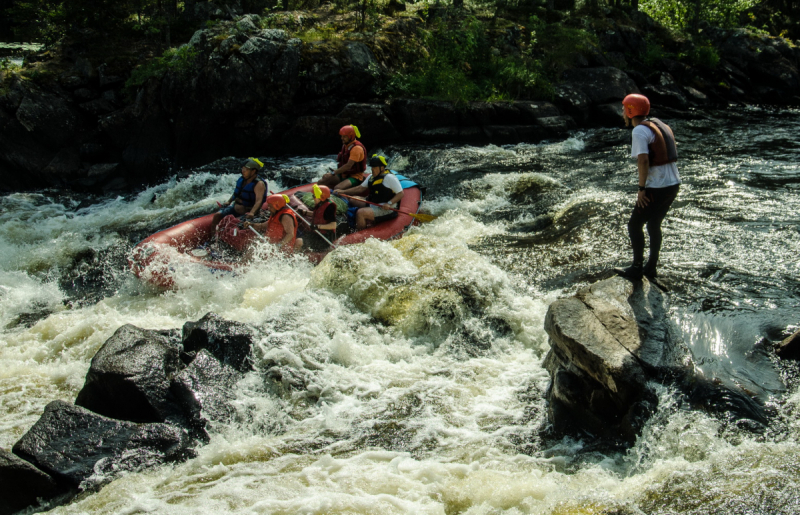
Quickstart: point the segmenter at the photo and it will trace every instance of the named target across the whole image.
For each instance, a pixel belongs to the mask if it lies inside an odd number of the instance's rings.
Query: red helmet
[[[638,94],[628,94],[622,101],[625,114],[629,119],[637,116],[646,116],[650,111],[650,103],[646,96]]]
[[[353,125],[346,125],[341,128],[339,132],[340,135],[348,136],[351,140],[361,136],[357,127]]]
[[[274,194],[267,197],[267,204],[271,207],[277,210],[281,209],[289,203],[288,196],[280,194]]]
[[[326,186],[319,186],[315,183],[313,187],[313,192],[314,198],[320,199],[323,202],[329,198],[331,194],[330,189]]]

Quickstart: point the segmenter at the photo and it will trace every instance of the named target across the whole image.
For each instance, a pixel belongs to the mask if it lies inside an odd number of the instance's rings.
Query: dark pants
[[[643,261],[645,240],[642,227],[646,224],[650,241],[650,252],[647,267],[655,269],[658,261],[662,242],[661,224],[679,191],[679,184],[663,188],[647,188],[645,194],[650,202],[644,207],[635,207],[631,215],[628,225],[628,231],[633,250],[633,265],[641,265]]]

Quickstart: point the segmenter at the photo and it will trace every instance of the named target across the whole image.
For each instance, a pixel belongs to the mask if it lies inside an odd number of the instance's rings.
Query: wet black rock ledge
[[[680,403],[688,409],[701,409],[749,431],[762,432],[768,426],[770,413],[764,402],[765,397],[739,387],[732,381],[722,381],[705,378],[693,364],[691,354],[668,315],[669,299],[661,289],[646,279],[633,282],[620,277],[612,277],[579,290],[574,296],[557,300],[550,305],[544,322],[551,348],[543,362],[552,379],[547,394],[549,420],[555,432],[606,441],[614,445],[631,445],[658,406],[657,388],[662,384],[676,391]]]
[[[575,296],[557,300],[549,307],[545,321],[545,329],[550,337],[551,350],[544,361],[553,381],[548,391],[549,415],[555,429],[560,432],[582,431],[594,436],[632,442],[651,413],[657,406],[657,397],[648,384],[651,380],[679,370],[685,357],[685,352],[679,344],[667,315],[668,301],[659,288],[646,281],[632,282],[620,277],[615,277],[594,284],[578,292]]]
[[[85,383],[74,404],[55,400],[45,407],[43,415],[13,447],[12,452],[0,449],[0,515],[11,514],[28,507],[47,508],[66,501],[79,492],[96,490],[123,472],[139,470],[192,457],[198,444],[208,441],[207,429],[211,423],[228,421],[232,417],[235,386],[245,371],[252,370],[252,348],[257,334],[254,328],[210,313],[197,322],[187,322],[182,331],[152,331],[129,325],[122,326],[106,341],[93,358]]]

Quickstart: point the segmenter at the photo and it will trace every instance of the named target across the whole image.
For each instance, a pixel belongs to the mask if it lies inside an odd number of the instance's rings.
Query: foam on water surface
[[[204,169],[127,196],[89,200],[17,193],[0,199],[0,447],[8,448],[33,424],[51,399],[75,400],[94,353],[119,326],[130,323],[148,329],[175,329],[210,312],[259,328],[254,354],[257,370],[238,383],[233,421],[211,426],[211,440],[189,461],[124,475],[97,492],[52,510],[56,513],[408,514],[789,513],[798,506],[798,396],[795,385],[777,405],[776,428],[763,436],[742,431],[725,420],[688,407],[673,390],[659,389],[660,406],[632,448],[619,451],[593,449],[591,438],[547,440],[544,396],[550,380],[541,363],[549,347],[542,323],[550,301],[582,284],[583,277],[627,251],[623,231],[633,169],[623,148],[605,149],[595,133],[579,133],[563,143],[387,151],[391,163],[430,190],[424,208],[440,217],[410,230],[401,240],[334,249],[318,267],[261,248],[254,261],[224,276],[193,267],[175,270],[180,289],[162,293],[138,282],[127,270],[124,255],[140,238],[180,221],[210,212],[228,197],[238,174]],[[780,382],[762,356],[745,352],[798,303],[794,297],[777,293],[798,281],[789,257],[798,250],[783,222],[795,208],[758,185],[776,178],[757,173],[771,158],[720,162],[712,171],[699,151],[682,168],[689,180],[667,224],[664,257],[670,275],[691,286],[677,288],[672,316],[708,374],[737,374],[781,399]],[[283,189],[283,181],[322,176],[332,163],[329,157],[271,162],[270,189]],[[772,258],[761,266],[751,250],[758,241]],[[266,369],[280,371],[281,381],[267,377]],[[733,304],[747,307],[747,316],[727,307]],[[80,301],[86,289],[94,297]]]

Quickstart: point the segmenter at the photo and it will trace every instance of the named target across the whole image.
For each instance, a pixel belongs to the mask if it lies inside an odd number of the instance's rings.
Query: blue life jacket
[[[268,185],[265,180],[258,178],[243,186],[244,181],[244,177],[240,177],[237,182],[233,196],[241,201],[242,205],[246,208],[252,208],[254,205],[256,200],[256,196],[254,191],[255,187],[258,182],[263,182],[265,186],[265,191],[264,198],[262,198],[262,203],[266,198],[268,190]]]

